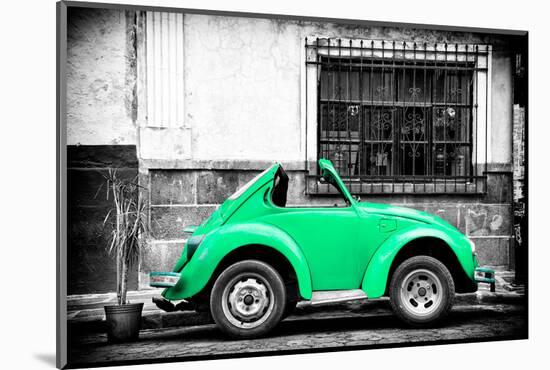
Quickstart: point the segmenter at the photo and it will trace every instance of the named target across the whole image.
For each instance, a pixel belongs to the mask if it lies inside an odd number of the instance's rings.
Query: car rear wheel
[[[285,309],[286,295],[284,282],[278,272],[271,266],[263,262],[255,260],[246,260],[235,263],[224,270],[215,281],[211,294],[210,301],[211,313],[217,325],[224,333],[236,338],[251,338],[263,336],[275,327],[281,320]]]
[[[393,310],[398,317],[406,323],[413,326],[430,326],[437,323],[447,315],[453,304],[455,291],[453,279],[448,269],[437,259],[427,256],[417,256],[405,260],[395,271],[390,282],[390,302]]]

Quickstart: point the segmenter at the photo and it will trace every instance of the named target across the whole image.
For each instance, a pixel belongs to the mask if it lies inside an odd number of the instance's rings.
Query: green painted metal
[[[165,288],[174,286],[179,280],[180,275],[179,273],[171,272],[152,272],[148,275],[150,275],[150,286],[155,287],[160,287]],[[157,278],[167,278],[166,280],[162,281],[163,280],[159,281],[154,280]]]
[[[272,225],[256,222],[240,222],[225,225],[209,233],[190,260],[181,271],[180,279],[175,286],[164,291],[163,295],[166,299],[175,300],[187,298],[199,293],[209,280],[218,265],[226,255],[240,247],[254,245],[260,245],[278,252],[287,258],[296,273],[301,296],[305,299],[310,299],[312,292],[310,271],[305,257],[296,243],[288,234]]]
[[[475,281],[485,283],[494,284],[495,282],[495,272],[493,269],[485,267],[477,267],[475,270],[475,276],[474,274]]]
[[[191,234],[195,232],[198,227],[199,226],[193,225],[188,225],[190,226],[186,226],[183,231],[186,233],[191,233]]]
[[[320,159],[318,162],[321,172],[322,177],[326,179],[330,183],[334,185],[342,194],[347,202],[350,204],[355,204],[356,202],[343,182],[334,166],[329,160],[325,159]]]
[[[283,255],[293,267],[297,277],[300,296],[304,299],[310,299],[313,291],[324,290],[363,289],[369,298],[379,297],[385,293],[390,268],[394,258],[401,248],[417,238],[428,237],[437,238],[455,253],[466,274],[473,280],[477,264],[468,239],[454,227],[438,217],[427,213],[407,208],[375,203],[357,202],[348,191],[331,162],[323,159],[319,161],[322,177],[340,190],[348,206],[340,207],[285,207],[277,205],[272,199],[276,178],[281,178],[282,170],[280,164],[275,164],[259,175],[230,197],[205,221],[194,231],[192,238],[203,238],[195,252],[188,255],[186,246],[173,271],[181,274],[178,284],[163,291],[163,296],[170,300],[185,299],[197,294],[207,285],[223,258],[239,248],[254,245],[263,247]]]
[[[476,263],[467,238],[459,232],[441,228],[430,224],[422,224],[412,221],[402,221],[403,226],[399,231],[394,233],[379,246],[367,266],[361,286],[369,298],[377,298],[382,296],[385,292],[390,268],[394,258],[403,247],[414,240],[420,238],[429,237],[441,240],[445,244],[435,244],[450,247],[457,257],[466,275],[473,279],[473,274]]]

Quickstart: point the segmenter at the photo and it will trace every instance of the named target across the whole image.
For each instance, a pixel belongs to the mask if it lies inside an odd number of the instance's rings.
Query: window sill
[[[440,178],[434,182],[373,182],[342,179],[352,195],[383,195],[400,194],[415,195],[438,194],[477,195],[486,194],[486,177],[478,177],[469,183],[463,180],[450,178],[445,180]],[[325,182],[321,182],[317,176],[308,176],[306,194],[311,195],[328,196],[339,195],[339,192],[332,186]]]

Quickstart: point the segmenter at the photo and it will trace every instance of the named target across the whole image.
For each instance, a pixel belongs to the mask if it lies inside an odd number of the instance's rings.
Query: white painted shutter
[[[155,12],[146,12],[146,58],[147,74],[146,78],[147,110],[147,127],[182,127],[184,123],[184,61],[183,14],[179,13]]]

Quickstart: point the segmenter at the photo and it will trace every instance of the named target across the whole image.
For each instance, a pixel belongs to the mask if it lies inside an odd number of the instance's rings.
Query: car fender
[[[456,256],[460,264],[468,276],[473,276],[474,267],[475,268],[471,250],[469,247],[466,237],[456,231],[456,237],[443,230],[428,225],[424,226],[414,225],[394,234],[384,241],[378,248],[369,262],[364,274],[361,287],[369,298],[378,298],[384,295],[386,288],[389,272],[394,259],[401,249],[410,242],[418,238],[431,237],[439,239],[449,246]]]
[[[240,247],[251,245],[262,245],[268,248],[272,248],[286,257],[296,274],[300,295],[305,299],[311,299],[312,293],[312,286],[310,270],[304,255],[297,243],[284,231],[272,225],[264,223],[248,223],[226,224],[210,234],[206,235],[204,239],[190,260],[182,270],[178,283],[173,287],[165,289],[162,295],[169,300],[177,300],[189,298],[200,292],[208,283],[219,264],[226,255]]]

